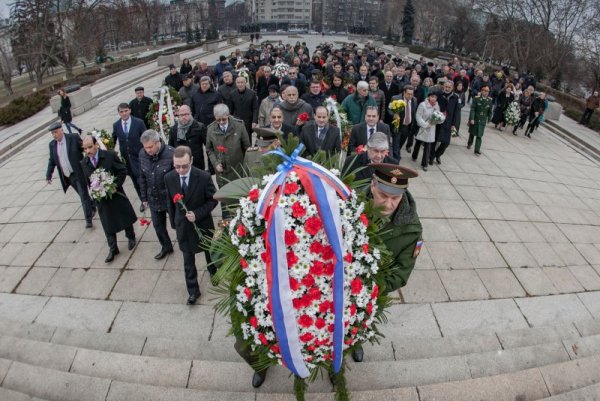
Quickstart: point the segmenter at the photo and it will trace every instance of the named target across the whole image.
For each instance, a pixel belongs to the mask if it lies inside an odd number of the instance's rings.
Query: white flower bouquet
[[[96,201],[100,201],[106,199],[112,199],[112,197],[117,191],[117,183],[115,178],[112,174],[101,168],[99,168],[92,173],[90,177],[90,188],[89,186],[90,197]]]

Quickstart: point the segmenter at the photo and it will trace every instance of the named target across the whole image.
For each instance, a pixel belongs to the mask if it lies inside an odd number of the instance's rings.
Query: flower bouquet
[[[310,115],[306,112],[304,112],[299,115],[298,115],[297,119],[303,122],[306,122],[310,120]]]
[[[398,115],[406,108],[406,104],[405,100],[401,99],[396,99],[391,102],[389,107],[393,114],[397,114]],[[392,123],[396,130],[398,130],[400,126],[401,121],[399,117],[395,117]]]
[[[305,379],[314,380],[321,369],[335,376],[338,399],[348,399],[343,372],[343,355],[362,343],[376,340],[379,333],[376,326],[383,318],[383,311],[389,301],[386,295],[380,295],[382,259],[385,255],[370,241],[370,234],[376,231],[365,214],[365,203],[330,170],[297,156],[304,146],[300,145],[290,157],[280,149],[272,151],[285,159],[274,174],[263,177],[261,185],[252,185],[246,195],[239,199],[239,207],[219,241],[213,241],[212,250],[217,247],[223,263],[216,276],[224,296],[217,309],[231,316],[233,334],[240,337],[258,359],[255,369],[262,370],[272,365],[285,365],[295,376],[295,392],[298,400],[304,400]]]
[[[102,129],[103,130],[98,130],[94,128],[91,133],[97,140],[102,150],[114,150],[115,145],[113,137],[106,130]]]
[[[117,191],[117,183],[115,178],[113,175],[102,168],[98,168],[91,174],[90,179],[90,183],[89,190],[91,198],[96,201],[100,201],[106,199],[112,199],[112,197]]]
[[[517,125],[520,120],[520,108],[518,102],[511,102],[507,108],[504,112],[504,120],[507,125]]]
[[[435,125],[436,125],[440,124],[444,122],[446,117],[444,113],[437,110],[435,110],[432,114],[429,120],[430,124]]]

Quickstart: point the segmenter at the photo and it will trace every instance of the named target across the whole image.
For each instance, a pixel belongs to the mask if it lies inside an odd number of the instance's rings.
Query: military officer
[[[392,254],[392,263],[389,267],[390,272],[386,275],[384,293],[390,293],[406,285],[422,246],[422,227],[417,212],[415,200],[408,190],[408,179],[419,176],[416,171],[396,164],[382,163],[372,163],[368,165],[373,169],[372,179],[366,195],[372,199],[373,206],[381,209],[381,214],[390,219],[379,231],[383,233],[381,239],[386,247]],[[361,346],[357,346],[352,355],[355,362],[362,362],[364,352]]]
[[[261,161],[265,159],[261,155],[280,146],[280,144],[277,135],[277,131],[271,128],[262,128],[256,127],[252,130],[257,134],[256,142],[256,146],[247,149],[244,160],[244,165],[249,169],[251,174],[254,176],[257,169],[264,165]]]
[[[475,138],[475,148],[474,152],[477,156],[481,154],[480,150],[481,148],[482,138],[486,124],[491,120],[493,104],[492,98],[488,96],[490,90],[488,86],[483,86],[480,91],[480,94],[473,98],[469,118],[469,136],[467,148],[470,149]]]

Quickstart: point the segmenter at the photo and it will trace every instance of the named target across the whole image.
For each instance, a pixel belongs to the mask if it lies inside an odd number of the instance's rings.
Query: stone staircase
[[[193,337],[186,333],[168,337],[157,335],[155,330],[144,330],[147,324],[140,321],[135,332],[74,329],[68,325],[56,326],[33,322],[2,319],[0,323],[0,400],[101,401],[240,400],[285,401],[294,399],[288,371],[282,367],[271,368],[263,386],[257,392],[249,385],[252,371],[233,350],[233,339],[222,335],[227,327],[213,327],[210,336]],[[589,319],[566,324],[501,331],[463,331],[458,335],[434,338],[404,335],[408,330],[392,322],[382,327],[386,337],[378,345],[365,347],[365,361],[359,364],[349,361],[347,377],[354,400],[462,401],[497,400],[600,400],[600,321]],[[322,377],[310,385],[307,400],[333,400],[333,390],[327,378]],[[206,309],[200,315],[211,316],[211,305],[198,305],[192,309]]]

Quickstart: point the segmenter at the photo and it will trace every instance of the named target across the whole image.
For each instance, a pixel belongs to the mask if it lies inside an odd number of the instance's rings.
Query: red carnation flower
[[[286,253],[287,263],[289,268],[293,267],[298,261],[299,259],[295,254],[293,251],[290,251]]]
[[[309,248],[309,249],[311,253],[320,254],[322,251],[323,247],[321,243],[316,241],[312,243],[311,244]]]
[[[268,341],[266,337],[263,333],[259,333],[258,335],[259,339],[264,346],[268,345]]]
[[[257,320],[256,316],[251,316],[249,319],[249,321],[250,325],[254,328],[256,328],[258,324],[258,320]]]
[[[244,237],[246,234],[246,227],[241,224],[237,226],[237,235],[241,237]]]
[[[248,196],[250,200],[250,201],[255,202],[259,199],[260,192],[256,187],[248,192]]]
[[[306,347],[308,351],[312,351],[311,352],[315,350],[316,348],[316,346],[314,345],[307,345]]]
[[[297,291],[300,286],[300,284],[297,280],[292,277],[290,277],[290,289],[293,291]]]
[[[322,329],[326,324],[325,320],[322,318],[317,318],[315,321],[315,327],[319,329]]]
[[[311,297],[307,294],[306,294],[302,296],[301,301],[303,307],[305,307],[305,308],[310,306],[312,301]]]
[[[367,244],[363,244],[362,249],[365,254],[368,254],[369,250],[369,245]]]
[[[313,217],[309,217],[305,223],[304,227],[308,234],[312,235],[313,236],[317,234],[321,229],[323,225],[321,219],[315,216],[311,216]]]
[[[363,287],[363,284],[359,277],[353,279],[351,283],[351,291],[352,295],[358,295],[361,291]]]
[[[165,123],[167,122],[167,116],[168,115],[164,114],[162,116],[162,122]]]
[[[313,301],[317,301],[320,300],[322,295],[320,290],[316,287],[312,287],[308,292],[308,294]]]
[[[299,317],[298,322],[301,327],[309,328],[313,324],[313,320],[310,316],[306,315],[303,315]]]
[[[350,307],[350,315],[353,316],[356,314],[357,308],[355,304],[351,304]]]
[[[371,294],[371,299],[376,299],[378,297],[379,291],[379,287],[375,284],[374,284],[372,293]]]
[[[284,194],[289,195],[297,193],[299,189],[299,185],[296,183],[286,183],[285,186],[284,190]]]
[[[351,345],[353,342],[353,340],[351,339],[345,339],[344,342],[346,345]]]
[[[142,217],[143,218],[140,218],[139,222],[142,227],[145,226],[150,225],[151,223],[151,221],[147,219]]]
[[[353,327],[351,331],[351,333],[353,336],[357,334],[359,330],[359,328],[357,327]]]
[[[218,145],[216,148],[218,152],[222,153],[226,153],[227,152],[227,148],[221,145]]]
[[[244,293],[248,299],[250,299],[252,294],[252,290],[250,288],[246,287],[245,289],[244,287]]]
[[[331,97],[332,99],[337,101],[337,99],[336,95],[332,95]]]
[[[333,258],[334,256],[334,252],[332,247],[328,245],[326,246],[324,246],[322,250],[322,258],[325,260],[329,260]]]
[[[310,273],[314,275],[320,276],[324,274],[324,265],[322,262],[318,261],[314,261],[309,270],[309,274]]]
[[[332,325],[331,323],[328,327],[328,331],[331,333],[333,333],[335,328],[334,327],[333,323]]]
[[[371,315],[373,311],[373,305],[374,304],[371,303],[367,304],[366,310],[369,315]]]
[[[307,287],[312,287],[315,283],[314,277],[311,275],[306,275],[301,281],[303,285],[304,285]]]
[[[344,256],[344,260],[348,263],[352,263],[353,261],[353,257],[351,253],[349,252]]]
[[[332,308],[332,303],[328,301],[324,301],[319,304],[319,312],[323,314],[324,314]]]
[[[306,210],[299,202],[295,202],[292,206],[292,216],[297,219],[305,216],[306,214]]]
[[[332,276],[334,272],[334,269],[335,267],[333,263],[327,263],[324,267],[324,274],[327,276]]]
[[[305,343],[306,343],[312,340],[315,337],[310,333],[306,333],[301,336],[300,335],[300,340]]]
[[[246,269],[248,266],[248,265],[247,261],[243,258],[241,258],[240,261],[240,267],[241,265],[242,269]]]
[[[360,215],[360,219],[362,223],[366,226],[368,226],[369,222],[367,217],[364,213]]]
[[[297,310],[303,307],[302,304],[302,300],[300,299],[293,299],[292,302],[293,307]]]
[[[176,204],[181,201],[183,201],[184,197],[182,194],[178,193],[173,196],[173,203]]]
[[[360,145],[358,146],[357,146],[355,150],[357,154],[359,154],[365,152],[367,150],[365,146],[364,145]]]
[[[294,230],[285,230],[285,245],[289,247],[294,245],[295,244],[299,241],[296,235]]]
[[[278,353],[280,353],[280,348],[276,343],[274,346],[273,344],[270,348],[271,351],[277,354]]]
[[[298,119],[304,122],[308,121],[310,119],[310,115],[306,112],[304,112],[297,116]]]
[[[268,263],[270,262],[271,258],[271,257],[270,253],[266,252],[262,252],[260,256],[261,256],[262,261],[267,264]]]

